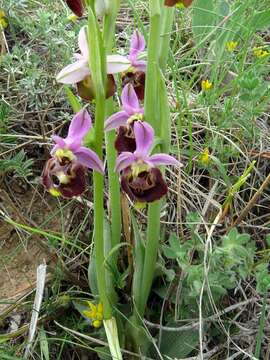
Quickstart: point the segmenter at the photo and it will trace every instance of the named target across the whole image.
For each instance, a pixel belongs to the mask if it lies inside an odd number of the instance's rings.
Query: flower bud
[[[110,1],[106,0],[96,0],[95,3],[95,11],[98,16],[103,17],[105,15],[109,14],[110,10]]]

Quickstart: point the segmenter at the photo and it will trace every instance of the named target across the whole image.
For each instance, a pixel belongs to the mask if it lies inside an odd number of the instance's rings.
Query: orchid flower
[[[146,61],[142,60],[139,60],[139,56],[144,52],[146,45],[144,37],[138,30],[135,30],[131,38],[130,47],[130,52],[128,58],[130,60],[131,64],[136,70],[145,72],[146,70]]]
[[[176,5],[176,6],[183,7],[187,7],[191,5],[193,0],[165,0],[165,3],[164,4],[169,7],[172,7]]]
[[[70,124],[67,137],[63,138],[57,135],[53,135],[52,138],[56,144],[51,151],[51,155],[60,159],[63,158],[67,158],[71,161],[75,159],[77,162],[86,167],[97,171],[104,174],[103,163],[95,152],[83,146],[82,147],[83,138],[88,132],[92,126],[91,118],[86,109],[83,109],[75,115],[72,120]]]
[[[114,129],[118,129],[117,136],[115,142],[115,147],[119,153],[126,151],[135,151],[136,147],[135,139],[133,131],[134,121],[143,121],[144,113],[144,109],[140,106],[138,98],[134,89],[131,84],[127,84],[124,88],[122,92],[121,98],[122,104],[122,110],[116,113],[109,117],[105,123],[105,131],[109,131]]]
[[[140,55],[144,52],[146,44],[145,45],[145,40],[142,34],[137,30],[136,30],[131,37],[130,50],[128,57],[128,60],[132,63],[128,70],[123,73],[122,78],[122,85],[124,86],[129,83],[132,84],[139,99],[142,100],[144,99],[145,75],[147,62],[140,59]]]
[[[52,158],[48,160],[43,172],[42,177],[44,186],[48,189],[50,193],[56,196],[62,195],[65,197],[70,197],[77,196],[85,190],[86,181],[85,180],[85,168],[90,168],[103,174],[104,170],[103,163],[95,152],[83,146],[82,145],[83,139],[90,129],[92,125],[91,117],[85,109],[83,109],[74,116],[70,124],[67,137],[63,138],[57,135],[53,135],[52,138],[55,144],[51,152]]]
[[[76,61],[62,69],[56,78],[57,81],[64,84],[82,84],[86,88],[90,87],[90,91],[94,92],[91,88],[91,72],[89,68],[89,52],[87,36],[87,26],[83,26],[80,31],[78,38],[78,42],[80,53],[75,53],[74,56]],[[112,74],[121,73],[127,70],[131,65],[130,59],[120,55],[107,55],[107,74],[112,76]],[[111,93],[111,91],[108,92]]]
[[[118,112],[114,114],[106,120],[105,125],[105,131],[109,131],[118,127],[132,123],[135,120],[143,120],[144,109],[140,107],[139,101],[135,91],[131,84],[127,84],[124,88],[121,96],[122,108],[123,110]]]
[[[129,195],[132,200],[139,202],[152,202],[159,199],[167,193],[168,189],[161,172],[157,167],[161,165],[171,165],[180,166],[181,164],[173,157],[167,154],[158,154],[150,155],[150,152],[153,145],[154,137],[154,130],[150,125],[144,122],[134,122],[134,130],[136,145],[136,150],[133,152],[124,152],[119,155],[116,161],[116,169],[121,175],[121,188]]]

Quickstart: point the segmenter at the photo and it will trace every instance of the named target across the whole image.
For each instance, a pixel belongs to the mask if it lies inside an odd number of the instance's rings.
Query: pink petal
[[[120,73],[125,71],[128,70],[131,65],[131,64],[127,57],[126,57],[119,55],[108,55],[107,58],[107,74],[111,74]]]
[[[87,61],[83,60],[79,60],[74,63],[67,66],[63,69],[59,73],[56,78],[57,81],[64,84],[75,84],[81,81],[87,76],[90,74],[90,73]]]
[[[129,152],[124,152],[120,154],[116,160],[116,165],[115,169],[118,173],[119,172],[133,164],[136,160],[137,159],[135,155],[133,153]]]
[[[104,129],[106,130],[104,131],[110,131],[119,127],[119,126],[126,125],[129,116],[125,111],[121,111],[114,114],[106,120]]]
[[[73,118],[70,124],[68,132],[67,140],[70,145],[74,141],[82,143],[83,137],[87,134],[89,130],[92,126],[92,121],[88,111],[84,108],[78,112]]]
[[[130,51],[130,56],[135,58],[140,52],[144,51],[145,47],[145,40],[143,35],[137,30],[135,30],[131,38]]]
[[[154,131],[152,127],[148,124],[145,122],[138,121],[134,122],[134,131],[136,143],[136,148],[135,155],[143,160],[147,157],[153,144],[154,136]]]
[[[78,42],[79,48],[85,60],[88,60],[89,56],[89,51],[87,37],[87,26],[84,26],[80,29],[78,37]]]
[[[60,148],[58,144],[57,144],[55,145],[54,145],[50,152],[51,155],[53,156],[57,149],[58,150]]]
[[[144,72],[146,72],[147,62],[144,60],[134,60],[136,61],[132,61],[132,65],[135,69],[136,67],[136,70]]]
[[[140,111],[140,107],[138,98],[134,89],[132,85],[130,84],[126,84],[122,92],[121,98],[122,102],[123,109],[130,115],[132,115],[139,112]]]
[[[154,154],[148,158],[147,162],[153,166],[153,167],[161,165],[168,165],[183,166],[178,160],[171,156],[166,154]]]
[[[79,149],[74,152],[74,154],[76,157],[79,163],[88,168],[90,168],[103,174],[104,174],[104,166],[102,162],[98,156],[95,152],[89,149],[84,147],[80,147]]]
[[[61,137],[57,135],[52,135],[52,137],[51,137],[54,142],[60,147],[58,148],[64,148],[66,145],[65,140]]]

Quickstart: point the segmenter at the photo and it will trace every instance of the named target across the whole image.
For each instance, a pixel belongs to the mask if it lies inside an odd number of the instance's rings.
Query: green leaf
[[[82,108],[82,106],[80,102],[76,96],[73,93],[68,86],[65,85],[64,88],[65,91],[70,105],[75,113],[79,112]]]
[[[91,71],[91,75],[94,85],[95,93],[105,98],[105,89],[104,87],[106,76],[105,53],[101,33],[95,16],[91,8],[89,7],[88,21],[88,25],[89,53],[90,54],[89,59],[89,63]]]
[[[199,336],[198,331],[194,330],[180,331],[170,331],[162,330],[162,335],[161,339],[160,352],[165,356],[172,358],[184,358],[190,354],[197,346],[199,342]],[[169,324],[173,327],[177,327],[177,324]]]
[[[96,351],[99,358],[99,359],[104,360],[111,360],[111,357],[109,347],[103,346],[99,346],[101,347],[95,347],[95,351]]]
[[[267,10],[259,12],[258,13],[254,15],[251,24],[252,29],[253,27],[254,32],[260,31],[266,29],[270,27],[270,10]]]
[[[133,258],[134,273],[132,287],[132,294],[134,298],[134,301],[137,307],[140,302],[141,288],[143,274],[143,270],[145,257],[145,248],[143,243],[142,240],[135,217],[134,217],[133,213],[131,213],[131,217],[134,235],[134,239],[135,245],[134,249]]]
[[[47,341],[46,331],[45,333],[43,326],[40,330],[39,334],[40,348],[42,355],[42,357],[43,355],[45,360],[50,360],[49,352],[48,339]]]
[[[194,39],[197,44],[201,43],[204,38],[212,31],[216,21],[217,17],[215,14],[214,0],[196,0],[193,4],[192,24],[192,28],[194,36]]]

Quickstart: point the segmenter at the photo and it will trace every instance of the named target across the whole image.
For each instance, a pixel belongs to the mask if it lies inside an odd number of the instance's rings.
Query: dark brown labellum
[[[165,0],[165,4],[166,6],[170,6],[170,7],[174,6],[178,4],[182,4],[186,7],[190,6],[191,5],[193,0],[180,0],[182,1],[176,0]]]
[[[122,87],[123,87],[128,84],[132,84],[133,87],[139,100],[144,100],[145,84],[145,73],[142,71],[137,71],[133,72],[131,71],[123,74],[122,79]]]
[[[71,9],[73,13],[79,17],[82,17],[84,12],[84,1],[82,0],[66,0],[67,6]]]
[[[145,202],[149,203],[158,200],[164,196],[167,192],[168,188],[163,178],[161,171],[157,168],[153,168],[146,171],[142,171],[135,179],[132,175],[132,171],[130,167],[123,171],[121,178],[121,184],[122,190],[126,192],[133,201],[145,203]]]
[[[86,189],[86,179],[85,175],[86,171],[85,167],[75,161],[60,161],[55,158],[51,158],[46,163],[42,173],[42,182],[44,186],[49,192],[54,193],[59,193],[66,198],[70,198],[78,196],[82,194]]]
[[[120,126],[117,132],[117,134],[115,142],[115,147],[118,153],[125,152],[123,151],[134,152],[136,149],[136,143],[133,128],[133,124],[126,126]]]

